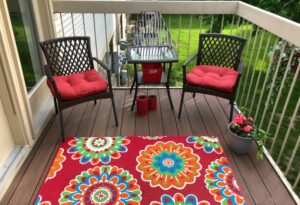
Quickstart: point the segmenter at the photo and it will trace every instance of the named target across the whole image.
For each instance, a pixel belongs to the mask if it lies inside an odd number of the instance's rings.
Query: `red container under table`
[[[163,68],[161,64],[162,63],[154,63],[150,64],[142,64],[143,77],[143,81],[146,83],[159,83],[161,80]]]

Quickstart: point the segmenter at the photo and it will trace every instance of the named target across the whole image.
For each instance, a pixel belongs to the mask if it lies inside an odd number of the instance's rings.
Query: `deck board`
[[[9,204],[20,204],[21,201],[24,204],[28,204],[31,199],[33,194],[37,188],[37,186],[43,173],[52,154],[57,146],[60,139],[60,134],[58,117],[57,119],[49,130],[49,131],[46,135],[44,140],[37,151],[34,157],[31,161],[22,178],[15,190],[9,201]],[[69,117],[72,112],[72,108],[68,109],[64,112],[64,125],[68,124]]]
[[[167,94],[166,90],[164,89],[160,89],[159,92],[159,98],[161,110],[162,119],[162,123],[164,128],[164,135],[177,136],[178,134],[177,126],[176,124],[174,111],[171,108]]]
[[[132,96],[129,92],[129,90],[126,90],[125,93],[126,93],[125,98],[123,115],[121,125],[121,135],[124,136],[126,135],[131,136],[135,135],[135,121],[136,117],[134,112],[131,111],[131,107],[133,98],[133,93]]]
[[[201,114],[201,116],[205,116],[205,120],[204,121],[205,126],[209,135],[220,136],[219,138],[222,145],[223,149],[232,168],[238,181],[240,186],[244,193],[248,204],[255,204],[251,193],[243,177],[242,178],[242,173],[236,160],[236,155],[232,152],[230,150],[227,142],[225,139],[223,134],[220,129],[218,125],[218,120],[216,119],[220,119],[218,115],[217,118],[211,110],[210,111],[210,106],[206,100],[205,96],[201,94],[198,94],[195,99],[198,109]],[[211,105],[215,107],[219,105]],[[227,123],[227,118],[226,121]]]
[[[248,204],[295,204],[292,198],[271,165],[267,160],[259,161],[255,160],[255,146],[249,155],[239,156],[231,152],[229,147],[227,126],[228,120],[229,105],[228,101],[216,97],[199,94],[194,98],[188,93],[186,94],[180,120],[177,117],[181,93],[180,89],[172,89],[171,94],[174,105],[174,111],[171,110],[165,89],[141,89],[139,94],[145,93],[159,95],[158,104],[158,110],[150,112],[148,116],[142,117],[136,116],[135,111],[130,111],[133,95],[127,90],[114,90],[117,113],[119,120],[119,127],[115,126],[114,116],[110,100],[108,99],[98,101],[96,105],[92,102],[80,104],[64,111],[64,123],[66,135],[86,136],[90,134],[94,136],[137,135],[213,135],[219,136],[226,155],[245,196]],[[47,127],[47,129],[20,170],[0,203],[1,204],[33,204],[39,189],[45,177],[54,157],[60,141],[60,133],[58,116]]]
[[[141,136],[142,135],[149,135],[149,115],[143,116],[141,116],[135,115],[135,135]],[[148,95],[148,91],[144,89],[141,89],[141,93],[142,93],[146,95]]]
[[[189,135],[192,133],[193,133],[192,130],[188,116],[185,109],[184,108],[181,114],[181,118],[179,120],[178,117],[177,118],[180,102],[181,94],[179,90],[173,90],[171,93],[172,101],[173,99],[174,109],[174,115],[177,128],[178,132],[178,135],[182,136]]]
[[[235,161],[236,161],[241,172],[242,173],[248,173],[243,176],[243,177],[245,181],[248,186],[250,192],[249,192],[252,196],[256,204],[275,204],[268,190],[264,184],[257,171],[253,165],[252,164],[250,159],[248,155],[239,156],[235,155],[234,154]],[[205,97],[209,103],[211,110],[218,119],[217,123],[227,144],[229,144],[229,143],[228,139],[229,135],[227,128],[228,120],[228,116],[224,111],[217,98],[212,96],[205,96]]]
[[[162,135],[164,132],[162,122],[162,116],[160,104],[159,98],[157,101],[157,109],[158,110],[149,112],[149,135],[153,136]],[[148,91],[148,95],[154,95],[158,96],[158,90],[156,89],[149,89]]]
[[[191,94],[190,93],[186,93],[188,94],[185,94],[184,103],[184,105],[182,109],[183,110],[186,112],[190,123],[193,134],[194,135],[208,135],[207,129],[204,124],[203,119],[201,115],[195,105],[195,101]]]
[[[251,152],[249,154],[250,159],[253,165],[256,169],[267,189],[271,195],[274,201],[278,204],[293,204],[293,199],[290,197],[286,197],[280,193],[284,193],[286,189],[279,177],[273,170],[272,172],[273,168],[272,165],[266,160],[261,161],[256,159],[256,146],[252,146]],[[219,102],[223,108],[223,110],[225,110],[228,103],[229,102],[221,98],[217,98]],[[229,113],[229,109],[227,109],[228,111]]]
[[[115,92],[114,90],[114,95],[116,107],[119,126],[116,126],[113,110],[112,108],[110,111],[110,115],[108,120],[108,124],[106,129],[106,133],[105,136],[120,136],[121,132],[121,124],[123,116],[124,107],[125,97],[125,92],[122,90],[116,90]],[[96,126],[97,126],[97,124],[93,125]],[[90,136],[94,136],[96,135],[92,135]]]
[[[98,108],[97,115],[93,124],[93,126],[91,134],[93,136],[105,136],[107,127],[108,125],[108,120],[106,119],[109,119],[111,108],[112,108],[111,101],[110,99],[102,99],[100,103],[99,110]],[[81,136],[83,135],[78,135]]]

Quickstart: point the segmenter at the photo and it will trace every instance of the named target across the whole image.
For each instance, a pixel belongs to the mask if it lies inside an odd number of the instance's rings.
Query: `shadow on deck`
[[[255,151],[254,147],[249,155],[240,156],[231,152],[228,146],[228,136],[227,125],[228,121],[229,105],[228,101],[223,99],[212,96],[197,94],[194,100],[189,93],[186,96],[181,119],[177,119],[177,115],[181,93],[179,89],[172,89],[171,93],[173,100],[175,111],[173,112],[170,108],[167,96],[165,89],[152,89],[146,90],[140,89],[139,93],[144,93],[159,95],[158,109],[154,112],[150,112],[147,117],[140,117],[136,116],[135,112],[131,112],[130,108],[133,96],[129,94],[129,90],[115,90],[115,99],[120,123],[119,127],[115,127],[110,99],[102,100],[95,105],[94,102],[84,103],[68,109],[64,111],[64,123],[66,136],[98,136],[139,135],[206,135],[219,136],[223,148],[236,177],[249,205],[254,204],[282,204],[289,205],[295,203],[289,193],[269,162],[269,160],[257,161],[255,157]],[[42,184],[60,142],[60,132],[58,119],[56,116],[49,124],[24,163],[5,195],[0,204],[33,204],[40,186]]]

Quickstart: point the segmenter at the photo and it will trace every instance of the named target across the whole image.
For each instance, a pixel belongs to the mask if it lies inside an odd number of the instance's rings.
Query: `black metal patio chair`
[[[194,98],[196,93],[202,93],[221,97],[229,100],[231,105],[230,115],[229,120],[232,120],[236,92],[243,69],[243,64],[241,60],[241,56],[246,40],[238,37],[220,34],[199,34],[199,44],[198,51],[183,64],[183,86],[178,118],[180,118],[185,92],[192,92]],[[196,65],[191,71],[187,73],[187,67],[197,56]]]
[[[90,37],[63,37],[40,42],[41,47],[45,56],[47,63],[44,67],[48,81],[47,82],[53,96],[56,114],[59,113],[62,138],[63,142],[65,138],[63,123],[63,115],[62,110],[75,105],[81,103],[93,100],[96,105],[98,99],[111,98],[116,126],[118,126],[118,122],[114,100],[114,98],[111,81],[111,71],[106,64],[96,58],[92,57],[90,41]],[[93,60],[107,72],[107,80],[101,77],[95,69]]]

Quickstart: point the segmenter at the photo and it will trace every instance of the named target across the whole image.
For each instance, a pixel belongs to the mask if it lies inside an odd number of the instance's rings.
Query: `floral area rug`
[[[52,165],[36,199],[35,205],[65,204],[126,205],[209,205],[220,204],[225,205],[246,204],[240,189],[227,160],[217,137],[197,136],[176,137],[172,136],[134,136],[130,137],[71,137],[61,144]]]

